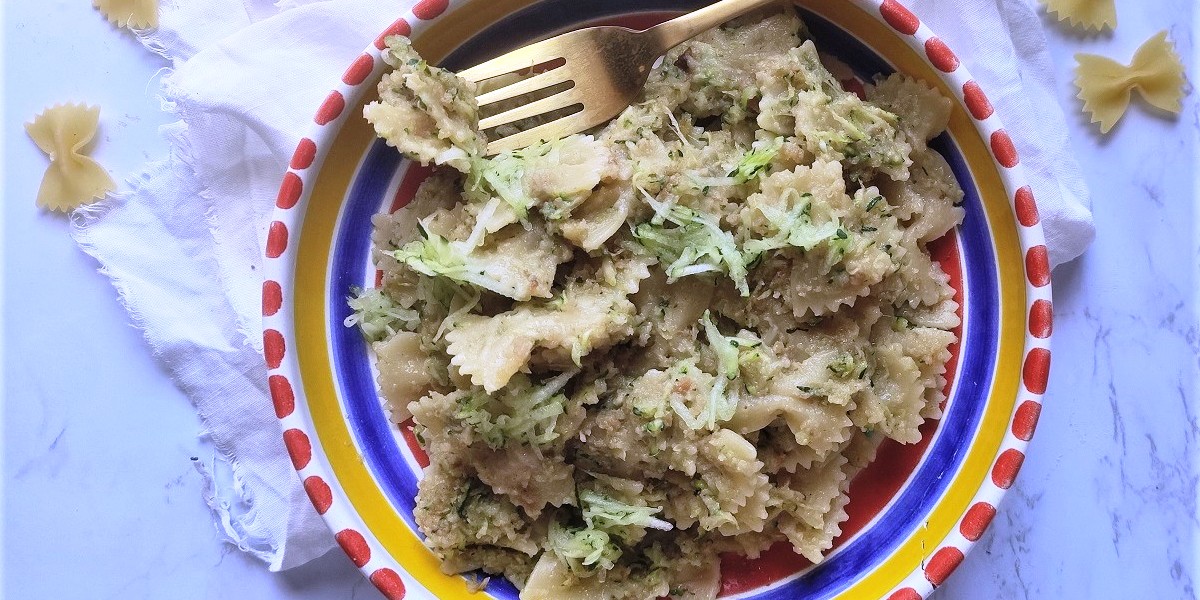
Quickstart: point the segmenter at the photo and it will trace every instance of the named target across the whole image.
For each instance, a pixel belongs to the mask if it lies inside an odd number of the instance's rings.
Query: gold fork
[[[758,8],[781,0],[723,0],[642,31],[613,26],[591,27],[570,32],[523,47],[458,73],[461,77],[476,83],[549,63],[562,63],[557,67],[480,95],[477,100],[481,108],[501,101],[571,83],[570,87],[548,96],[482,119],[478,125],[484,130],[565,109],[582,109],[530,129],[492,141],[486,146],[489,155],[518,149],[539,141],[554,139],[591,128],[612,119],[633,102],[644,87],[652,65],[670,49],[713,27]]]

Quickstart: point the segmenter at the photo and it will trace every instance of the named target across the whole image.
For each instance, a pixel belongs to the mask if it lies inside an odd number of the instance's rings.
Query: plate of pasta
[[[1037,421],[1048,372],[1052,310],[1046,252],[1032,192],[1022,179],[1019,156],[983,91],[947,46],[895,0],[801,1],[730,22],[672,50],[653,69],[641,98],[612,121],[593,130],[493,156],[484,155],[488,137],[511,133],[479,130],[478,87],[453,72],[525,43],[580,26],[609,24],[642,29],[703,4],[695,1],[424,0],[392,25],[342,74],[289,163],[267,239],[263,310],[269,385],[286,447],[314,505],[354,563],[389,598],[617,599],[676,598],[922,598],[946,580],[987,527],[1021,466]]]

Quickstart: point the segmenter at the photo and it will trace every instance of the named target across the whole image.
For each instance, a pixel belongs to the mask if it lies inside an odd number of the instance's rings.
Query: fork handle
[[[664,52],[694,37],[702,32],[715,27],[755,9],[774,3],[780,3],[780,0],[721,0],[710,5],[662,23],[646,31],[656,39]]]

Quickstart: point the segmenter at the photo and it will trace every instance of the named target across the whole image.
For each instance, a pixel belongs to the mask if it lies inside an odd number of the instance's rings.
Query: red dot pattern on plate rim
[[[447,9],[449,4],[448,0],[420,0],[412,9],[412,13],[419,19],[429,21],[439,16]]]
[[[996,508],[991,504],[987,502],[977,502],[968,510],[960,525],[960,533],[968,540],[973,542],[978,540],[992,521],[996,514]]]
[[[281,365],[285,350],[285,343],[281,332],[274,329],[268,329],[264,331],[264,354],[267,364],[270,369],[277,369]]]
[[[338,118],[346,108],[346,101],[344,96],[339,91],[335,90],[328,95],[318,111],[314,119],[317,124],[324,126]]]
[[[263,282],[262,299],[262,310],[263,316],[273,316],[279,311],[282,305],[282,290],[280,284],[273,280],[267,280]]]
[[[389,568],[380,568],[372,573],[369,578],[372,583],[379,589],[388,600],[401,600],[405,597],[406,591],[405,587],[401,578],[397,572]]]
[[[1015,210],[1018,220],[1022,226],[1031,227],[1039,222],[1040,218],[1035,199],[1030,186],[1025,186],[1017,190],[1014,198]]]
[[[276,207],[283,209],[290,209],[296,205],[303,191],[303,182],[297,174],[289,171],[284,176],[277,196]]]
[[[332,504],[332,491],[328,484],[320,477],[315,475],[305,478],[303,485],[306,492],[318,513],[322,515],[328,511]]]
[[[963,552],[957,548],[952,546],[948,546],[939,549],[929,560],[925,567],[925,571],[926,579],[936,587],[942,584],[946,579],[962,561],[964,557]]]
[[[1050,283],[1050,269],[1048,261],[1048,252],[1046,246],[1041,245],[1030,248],[1026,255],[1026,269],[1030,283],[1036,287],[1044,287]]]
[[[936,587],[963,561],[963,552],[948,545],[937,551],[924,568],[927,579]],[[879,13],[886,23],[901,33],[912,36],[921,28],[919,19],[896,0],[882,0]],[[1049,363],[1049,351],[1035,347],[1027,356],[1023,371],[1026,387],[1038,394],[1044,392]],[[995,508],[986,502],[978,502],[968,512],[960,526],[965,538],[975,541],[994,516]],[[1024,453],[1010,448],[1000,455],[993,468],[993,482],[1002,488],[1010,486],[1024,459]],[[335,536],[340,546],[360,568],[370,561],[371,550],[362,535],[351,529],[344,529]],[[958,57],[938,37],[929,37],[924,44],[929,61],[942,72],[952,73],[961,65]],[[968,81],[963,87],[965,105],[975,119],[983,120],[995,113],[992,105],[976,82]],[[390,568],[380,568],[370,575],[371,582],[391,600],[404,599],[405,589],[400,575]],[[1025,400],[1014,417],[1013,433],[1027,442],[1032,435],[1040,410],[1040,403]],[[1011,139],[1003,129],[991,134],[990,145],[997,162],[1007,168],[1015,167],[1020,161]],[[1031,283],[1038,287],[1049,284],[1049,267],[1044,245],[1027,252],[1026,265]],[[1014,200],[1019,223],[1027,227],[1037,225],[1039,218],[1031,190],[1026,186],[1018,190]],[[332,495],[323,479],[312,475],[304,482],[315,507],[323,514],[332,503]],[[345,98],[335,89],[326,99],[314,120],[321,126],[338,118],[345,109]],[[1048,301],[1038,300],[1031,309],[1031,333],[1050,335],[1052,308]],[[343,82],[352,86],[361,84],[374,68],[374,58],[364,54],[343,74]],[[264,335],[268,366],[274,369],[281,363],[284,351],[282,336],[277,331],[267,330]],[[287,248],[287,228],[277,220],[268,236],[267,257],[278,258]],[[296,170],[309,168],[316,156],[316,144],[305,137],[297,147],[290,166]],[[422,0],[413,9],[413,14],[424,21],[436,18],[448,8],[448,0]],[[407,20],[400,18],[373,42],[380,51],[386,47],[385,38],[391,35],[411,36],[411,26]],[[922,597],[914,588],[906,587],[893,593],[888,600],[918,600]],[[976,525],[989,510],[990,514],[981,525]],[[264,308],[268,301],[264,289]]]
[[[1021,451],[1014,448],[1010,448],[1001,453],[993,467],[991,477],[994,484],[1003,489],[1009,489],[1015,481],[1017,475],[1023,463],[1025,456]]]
[[[294,466],[297,471],[304,469],[310,463],[312,456],[312,451],[311,442],[308,436],[303,431],[294,428],[284,431],[283,436],[285,444]]]
[[[1047,248],[1043,245],[1032,247],[1026,254],[1026,267],[1030,283],[1036,287],[1043,287],[1049,284],[1050,280],[1050,271]]]
[[[362,54],[345,72],[342,77],[343,83],[353,86],[361,84],[371,73],[375,65],[374,58],[368,54]]]
[[[357,567],[361,568],[369,562],[371,555],[371,551],[365,539],[362,534],[352,529],[344,529],[335,534],[335,539]]]
[[[1018,408],[1014,416],[1011,429],[1014,436],[1019,439],[1026,441],[1031,440],[1036,428],[1042,408],[1040,403],[1032,400],[1025,400]]]
[[[1031,306],[1029,319],[1031,335],[1042,340],[1051,337],[1053,326],[1053,308],[1052,303],[1048,300],[1042,299],[1038,299]]]
[[[993,153],[999,163],[1006,168],[1014,168],[1019,162],[1019,156],[1012,140],[1005,130],[1001,129],[992,133],[990,137],[990,145]]]
[[[375,40],[374,44],[377,49],[382,50],[386,49],[386,38],[395,35],[407,37],[411,36],[411,27],[407,20],[401,18],[396,21]]]
[[[972,80],[963,85],[963,91],[965,103],[969,111],[974,118],[978,120],[984,120],[990,117],[994,112],[994,108],[976,81]]]
[[[918,31],[920,24],[919,19],[910,11],[896,0],[884,0],[880,6],[880,11],[881,15],[887,24],[901,33],[907,35],[913,35]]]
[[[1046,391],[1051,357],[1050,350],[1043,348],[1032,348],[1026,356],[1022,371],[1023,380],[1027,389],[1034,394],[1042,394]]]
[[[269,376],[269,388],[273,404],[277,418],[281,419],[290,415],[294,412],[295,406],[295,399],[294,392],[290,383],[286,377],[274,374]]]
[[[298,144],[289,165],[291,169],[298,170],[304,170],[311,166],[315,158],[316,150],[316,145],[314,141],[308,138],[303,138]]]
[[[932,64],[938,69],[946,73],[952,73],[958,68],[960,63],[958,58],[940,38],[936,37],[930,37],[925,43],[925,48],[926,54]]]
[[[888,598],[888,600],[921,600],[922,598],[920,594],[914,589],[910,587],[906,587],[895,591]]]
[[[274,221],[270,224],[269,228],[266,246],[266,253],[269,258],[277,258],[283,254],[287,247],[288,239],[288,231],[286,225],[280,221]]]

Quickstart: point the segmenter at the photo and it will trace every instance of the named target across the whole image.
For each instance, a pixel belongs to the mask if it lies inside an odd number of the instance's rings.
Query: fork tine
[[[537,142],[556,139],[565,135],[586,129],[600,123],[595,118],[595,114],[586,109],[579,112],[491,142],[488,145],[486,151],[489,156],[503,152],[517,150]]]
[[[561,42],[556,37],[519,48],[508,53],[457,73],[458,76],[475,83],[498,76],[528,68],[563,57],[559,51]]]
[[[573,87],[548,97],[487,117],[479,122],[479,129],[486,130],[504,124],[539,115],[568,107],[574,104],[582,102],[577,88]]]
[[[477,97],[476,99],[480,107],[520,95],[556,85],[569,80],[570,73],[566,70],[560,67],[488,92]]]

